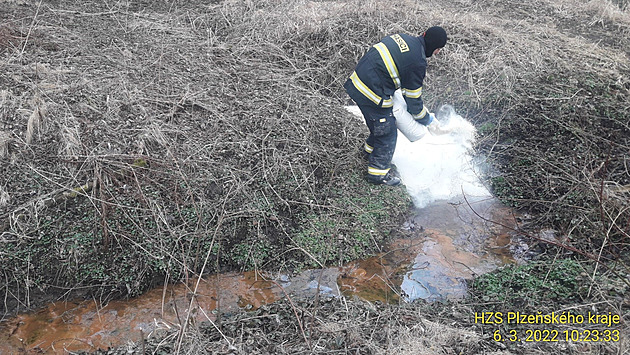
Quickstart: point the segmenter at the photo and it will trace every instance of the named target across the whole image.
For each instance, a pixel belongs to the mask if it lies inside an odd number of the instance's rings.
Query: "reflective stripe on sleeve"
[[[422,111],[418,114],[413,116],[414,119],[416,120],[421,119],[425,117],[428,111],[429,110],[425,107],[427,106],[423,106],[423,107]]]
[[[398,70],[392,57],[386,45],[381,42],[373,46],[378,50],[378,51],[397,89],[401,87],[401,84]]]
[[[365,151],[368,153],[372,153],[373,151],[373,147],[366,143],[365,142],[364,147]]]
[[[350,78],[352,82],[356,89],[373,102],[377,105],[379,105],[381,101],[381,97],[377,95],[361,81],[356,72],[353,72],[353,73]]]
[[[409,98],[419,98],[422,94],[422,87],[419,88],[414,90],[406,89],[402,89],[402,91],[403,95]]]

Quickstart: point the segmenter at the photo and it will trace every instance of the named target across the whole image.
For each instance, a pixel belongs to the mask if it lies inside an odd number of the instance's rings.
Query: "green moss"
[[[303,215],[300,219],[301,228],[296,234],[294,240],[298,247],[302,248],[323,264],[334,262],[346,262],[374,254],[376,245],[381,244],[390,236],[390,232],[400,221],[402,215],[407,212],[410,206],[410,200],[404,187],[375,186],[367,183],[358,172],[350,172],[348,177],[347,184],[340,188],[332,189],[328,204],[336,207],[324,213],[310,213]],[[311,260],[311,265],[315,266],[315,262]]]
[[[274,249],[269,240],[265,238],[261,239],[245,242],[234,245],[228,253],[230,261],[242,266],[246,269],[252,269],[258,267],[270,258],[273,257],[273,251]]]
[[[511,265],[481,276],[474,280],[472,284],[472,290],[475,296],[485,301],[498,301],[516,304],[524,300],[533,304],[553,301],[557,302],[578,301],[585,292],[582,276],[583,268],[578,262],[570,259],[563,259],[554,261],[543,261],[531,262],[525,265]]]
[[[496,126],[497,125],[492,122],[487,122],[480,126],[478,130],[480,134],[485,135],[491,133],[494,129],[495,131]]]

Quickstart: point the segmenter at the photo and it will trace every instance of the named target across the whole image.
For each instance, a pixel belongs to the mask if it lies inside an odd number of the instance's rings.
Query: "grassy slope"
[[[180,7],[158,2],[119,4],[99,3],[89,10],[70,2],[47,2],[38,7],[12,5],[3,10],[8,21],[3,26],[2,96],[3,174],[2,232],[6,250],[0,254],[8,298],[28,304],[33,293],[90,288],[92,293],[138,294],[167,275],[174,280],[189,274],[234,268],[297,269],[307,266],[346,262],[376,252],[410,204],[403,190],[371,186],[362,181],[363,166],[358,154],[365,128],[342,108],[339,101],[323,94],[336,89],[334,70],[347,72],[351,63],[344,60],[357,54],[337,53],[336,68],[324,67],[327,40],[342,38],[328,28],[301,28],[300,20],[286,21],[287,15],[262,3],[259,8],[242,4],[230,6],[187,3]],[[322,53],[310,53],[314,45]]]
[[[227,2],[218,4],[116,3],[99,2],[89,9],[64,1],[9,7],[2,10],[9,20],[0,27],[2,136],[9,141],[0,172],[8,177],[0,186],[5,251],[0,256],[11,299],[28,299],[23,290],[96,285],[101,292],[139,293],[166,272],[176,278],[187,272],[199,272],[206,256],[210,256],[211,268],[236,267],[295,268],[310,264],[340,262],[373,252],[391,228],[408,203],[400,190],[373,188],[360,181],[361,164],[355,154],[365,129],[340,108],[348,101],[340,87],[365,48],[387,34],[400,31],[418,33],[432,24],[442,24],[451,35],[448,48],[431,62],[424,96],[431,107],[450,103],[474,122],[481,131],[479,149],[496,172],[489,179],[500,198],[534,214],[531,227],[553,227],[581,252],[607,260],[618,259],[617,272],[627,273],[628,227],[628,171],[630,78],[630,16],[623,3],[538,0],[513,3],[457,1],[339,2]],[[585,298],[627,309],[609,294],[608,277],[618,292],[626,287],[613,274],[595,274],[591,262],[578,267],[587,275],[582,281],[596,286]],[[40,197],[88,183],[87,198],[70,198],[51,203]],[[482,288],[481,301],[497,296],[490,278]],[[542,303],[535,288],[525,294],[534,310]],[[450,323],[448,311],[424,311],[442,321]],[[494,310],[526,306],[498,300]],[[469,314],[464,312],[457,320],[463,327]],[[476,341],[488,340],[477,327]],[[33,140],[27,145],[29,121]],[[418,335],[416,328],[402,330]]]

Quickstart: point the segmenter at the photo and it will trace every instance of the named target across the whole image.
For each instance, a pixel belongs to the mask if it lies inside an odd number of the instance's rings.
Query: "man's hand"
[[[428,113],[430,114],[432,119],[430,123],[427,127],[430,133],[434,135],[442,135],[447,134],[451,132],[451,129],[447,129],[447,127],[437,120],[434,113]]]

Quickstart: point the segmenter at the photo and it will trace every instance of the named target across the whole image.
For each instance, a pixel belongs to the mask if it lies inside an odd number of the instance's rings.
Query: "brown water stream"
[[[105,349],[150,336],[156,329],[177,327],[188,314],[199,321],[215,320],[217,309],[227,312],[241,308],[252,309],[290,295],[294,297],[312,296],[318,292],[333,297],[356,296],[369,301],[402,302],[420,299],[431,301],[447,298],[463,297],[466,293],[466,279],[492,270],[503,264],[514,262],[509,249],[511,239],[508,228],[485,222],[474,214],[465,202],[438,202],[421,210],[403,226],[412,237],[393,241],[381,255],[350,263],[345,266],[306,271],[297,275],[273,275],[254,272],[219,274],[199,280],[196,297],[192,297],[197,281],[156,288],[137,298],[100,304],[94,300],[71,302],[55,302],[36,312],[20,315],[0,325],[0,354],[29,353],[64,353],[71,351]],[[515,223],[511,211],[490,197],[471,203],[475,211],[487,218],[512,227]]]

